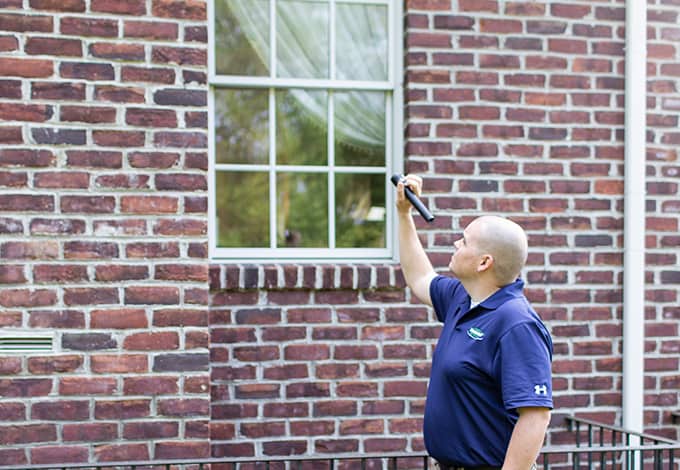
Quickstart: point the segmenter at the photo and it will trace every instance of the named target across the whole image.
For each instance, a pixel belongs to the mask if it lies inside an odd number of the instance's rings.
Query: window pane
[[[268,90],[224,89],[215,89],[215,129],[216,163],[242,163],[263,164],[269,162],[268,113]]]
[[[217,74],[259,76],[268,75],[269,51],[269,0],[215,0],[215,65]]]
[[[387,6],[366,5],[338,4],[336,8],[336,78],[351,80],[387,80],[388,47]]]
[[[327,127],[327,92],[303,90],[284,90],[276,92],[276,115],[277,123],[276,146],[278,164],[302,164],[325,165],[327,161],[328,138]]]
[[[269,174],[264,172],[218,172],[216,174],[216,185],[217,239],[218,247],[269,247]]]
[[[336,246],[342,248],[354,248],[385,247],[386,240],[385,195],[386,174],[337,174],[335,182],[336,186]]]
[[[326,173],[307,174],[281,173],[277,175],[277,221],[278,247],[328,247],[328,178]]]
[[[329,2],[319,2],[284,0],[277,0],[277,76],[287,78],[329,78]]]
[[[385,96],[384,92],[353,91],[334,93],[335,107],[335,164],[341,166],[385,166],[385,129],[386,109]]]

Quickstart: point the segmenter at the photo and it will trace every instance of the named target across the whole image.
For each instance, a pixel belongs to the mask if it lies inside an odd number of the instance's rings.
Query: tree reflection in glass
[[[269,232],[269,175],[265,172],[229,172],[217,171],[215,179],[216,188],[221,189],[216,192],[217,233],[218,247],[269,247],[270,243]]]
[[[268,115],[268,91],[264,89],[239,89],[217,88],[215,92],[215,131],[216,163],[242,163],[265,164],[269,161]]]
[[[267,65],[269,61],[269,0],[248,0],[248,6],[241,0],[215,0],[215,49],[214,53],[216,74],[229,75],[265,76],[269,74]],[[251,37],[256,32],[261,38],[257,48],[253,47],[252,41],[248,37],[249,33]],[[249,8],[250,15],[244,15],[239,9]]]
[[[278,173],[277,178],[277,247],[328,247],[328,176],[324,173]]]
[[[328,109],[327,92],[308,90],[292,89],[276,91],[276,137],[277,163],[293,165],[326,165],[328,149],[327,115]]]
[[[385,174],[337,174],[335,182],[336,212],[336,247],[343,248],[385,247],[386,220],[385,215],[386,204],[385,199]]]

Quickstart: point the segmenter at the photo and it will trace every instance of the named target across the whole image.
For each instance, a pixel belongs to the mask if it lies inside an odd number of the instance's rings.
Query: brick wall
[[[405,4],[406,170],[425,176],[426,203],[438,214],[432,226],[418,222],[422,238],[437,269],[445,271],[457,233],[478,213],[495,213],[513,218],[525,227],[530,239],[527,294],[550,328],[555,343],[554,374],[555,409],[548,442],[554,444],[572,443],[562,419],[571,413],[618,425],[621,420],[623,208],[624,5],[621,1],[518,2],[489,0],[407,0]],[[431,353],[439,330],[431,312],[412,299],[397,266],[240,266],[215,264],[212,268],[213,451],[215,455],[253,455],[422,450],[420,427]],[[645,426],[648,431],[679,438],[669,412],[678,406],[678,283],[678,171],[676,150],[678,115],[678,2],[658,0],[649,3],[648,169],[645,378]]]
[[[206,5],[205,1],[139,0],[1,0],[0,5],[0,257],[0,322],[2,334],[26,329],[56,333],[54,353],[0,356],[0,464],[103,461],[209,456],[208,264],[207,260]]]
[[[0,357],[0,462],[9,464],[188,457],[422,450],[420,424],[431,355],[439,329],[430,310],[413,301],[397,265],[238,265],[209,262],[207,254],[206,3],[200,0],[0,0],[0,315],[2,333],[29,329],[56,333],[55,353]],[[426,176],[426,200],[438,217],[433,225],[418,224],[435,266],[444,271],[455,235],[479,212],[502,213],[524,224],[531,239],[527,294],[554,334],[555,410],[549,443],[565,443],[562,417],[573,412],[616,424],[620,420],[621,395],[624,5],[619,1],[406,0],[405,5],[406,169]],[[678,404],[678,223],[678,52],[677,1],[649,0],[648,116],[645,422],[648,430],[678,438],[669,414]]]

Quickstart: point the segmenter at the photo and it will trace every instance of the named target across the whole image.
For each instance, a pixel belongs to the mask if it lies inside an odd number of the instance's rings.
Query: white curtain
[[[276,13],[277,17],[277,76],[289,78],[329,78],[329,3],[321,3],[278,0]],[[336,78],[342,80],[383,81],[387,79],[387,6],[348,4],[338,3],[336,7]],[[385,93],[378,91],[343,91],[334,93],[336,139],[352,145],[363,147],[383,146],[385,141]],[[223,0],[239,23],[245,35],[262,62],[268,67],[269,61],[269,1]],[[304,90],[294,89],[290,91],[303,109],[321,123],[327,124],[327,107],[319,93],[308,93]]]

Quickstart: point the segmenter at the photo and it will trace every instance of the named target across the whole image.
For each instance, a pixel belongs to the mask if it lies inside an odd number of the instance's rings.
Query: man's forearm
[[[426,254],[418,237],[413,219],[410,212],[402,212],[398,211],[399,229],[399,245],[400,261],[405,280],[416,296],[422,301],[431,305],[429,294],[429,283],[434,276],[434,270]]]
[[[529,470],[537,457],[544,440],[546,431],[550,420],[550,410],[547,408],[525,408],[520,411],[520,416],[513,430],[513,431],[503,466],[503,470]]]

